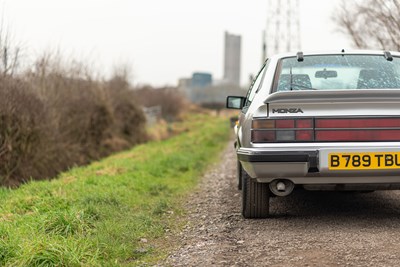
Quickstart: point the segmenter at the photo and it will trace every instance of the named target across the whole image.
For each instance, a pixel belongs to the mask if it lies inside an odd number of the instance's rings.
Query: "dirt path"
[[[159,264],[163,266],[400,266],[400,191],[377,192],[365,194],[353,193],[318,192],[296,191],[287,198],[272,198],[271,209],[275,217],[263,220],[244,220],[240,213],[240,193],[237,189],[235,175],[235,155],[231,143],[227,148],[220,165],[205,175],[198,192],[194,194],[188,206],[189,214],[189,223],[179,237],[181,247],[170,255],[166,262]]]

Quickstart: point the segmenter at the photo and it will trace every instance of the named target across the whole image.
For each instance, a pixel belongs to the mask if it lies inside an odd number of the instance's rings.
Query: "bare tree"
[[[8,75],[12,76],[17,69],[20,61],[20,54],[21,50],[19,46],[14,44],[13,38],[8,29],[5,25],[3,18],[0,22],[0,72],[4,75]]]
[[[371,49],[400,50],[400,4],[399,0],[358,0],[351,2],[343,0],[340,9],[334,19],[337,23],[341,31],[348,35],[352,38],[353,42],[358,48]]]

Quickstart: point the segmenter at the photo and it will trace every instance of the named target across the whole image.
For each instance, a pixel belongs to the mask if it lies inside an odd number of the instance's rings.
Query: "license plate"
[[[328,153],[328,166],[329,170],[368,170],[375,169],[373,170],[386,169],[400,169],[400,152],[364,152],[360,153],[356,152],[351,152],[347,153]]]

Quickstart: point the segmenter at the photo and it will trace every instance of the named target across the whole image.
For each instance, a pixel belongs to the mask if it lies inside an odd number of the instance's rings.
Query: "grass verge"
[[[206,115],[191,115],[182,123],[176,126],[183,128],[183,133],[168,140],[140,145],[129,151],[120,153],[85,167],[76,168],[60,175],[59,179],[51,181],[32,182],[14,190],[0,189],[0,266],[131,266],[154,263],[165,256],[167,245],[163,244],[166,232],[176,229],[179,218],[183,211],[180,201],[186,195],[190,193],[209,164],[216,159],[229,137],[228,119]]]

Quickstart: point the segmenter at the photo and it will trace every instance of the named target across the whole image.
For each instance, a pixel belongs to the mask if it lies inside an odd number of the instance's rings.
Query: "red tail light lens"
[[[314,137],[314,135],[313,130],[299,130],[301,131],[296,131],[296,140],[299,141],[312,141]]]
[[[316,128],[372,128],[393,127],[400,127],[400,118],[368,118],[364,119],[354,118],[350,118],[348,119],[316,119],[315,124]]]
[[[371,141],[400,141],[400,118],[396,117],[390,118],[348,118],[344,119],[320,118],[315,119],[315,141],[362,141],[366,142]]]
[[[313,121],[310,119],[300,119],[296,120],[296,128],[308,128],[312,129],[313,127]]]
[[[327,142],[363,142],[386,141],[400,141],[400,117],[386,117],[364,118],[356,118],[326,118],[270,119],[259,119],[253,120],[252,127],[252,143],[259,143],[286,142],[308,142],[312,141]]]
[[[295,128],[295,121],[293,120],[276,120],[275,123],[276,126],[275,127],[280,129],[284,128],[288,128],[291,129]]]
[[[396,141],[400,140],[400,130],[343,130],[339,131],[339,130],[332,131],[326,130],[328,131],[316,131],[316,141]]]

